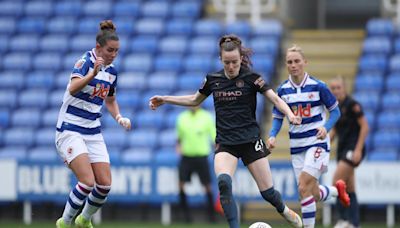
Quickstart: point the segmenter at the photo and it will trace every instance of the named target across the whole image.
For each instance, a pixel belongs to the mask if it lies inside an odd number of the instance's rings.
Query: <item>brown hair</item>
[[[295,44],[293,44],[292,47],[288,48],[286,52],[287,55],[290,52],[296,52],[300,54],[304,60],[305,59],[306,59],[303,51],[301,47],[300,47]]]
[[[101,22],[100,23],[100,29],[96,37],[96,42],[100,44],[101,47],[105,46],[108,40],[113,40],[118,41],[119,39],[118,35],[116,33],[116,28],[112,21],[110,20],[105,20]]]
[[[233,34],[222,36],[219,41],[220,53],[220,57],[223,50],[224,51],[232,51],[238,48],[240,55],[243,57],[241,65],[247,67],[247,68],[251,68],[252,64],[250,57],[252,54],[252,50],[243,46],[242,47],[242,42],[240,38],[237,36]]]

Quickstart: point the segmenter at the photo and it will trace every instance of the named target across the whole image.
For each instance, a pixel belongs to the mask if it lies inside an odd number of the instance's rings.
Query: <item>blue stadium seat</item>
[[[199,20],[195,22],[194,26],[194,30],[195,34],[202,36],[211,36],[218,37],[224,33],[224,28],[221,23],[217,20],[211,19],[202,19],[204,20]],[[215,45],[217,45],[216,42]]]
[[[55,142],[55,136],[56,132],[55,127],[57,122],[54,122],[53,126],[52,126],[45,128],[40,128],[40,129],[35,131],[34,140],[36,146],[54,146]]]
[[[258,36],[271,36],[279,38],[282,36],[283,31],[283,27],[281,23],[278,20],[274,19],[266,19],[264,20],[263,20],[259,23],[253,27],[252,32],[253,35]]]
[[[180,159],[180,155],[177,154],[176,151],[171,148],[169,150],[165,150],[165,149],[162,150],[157,152],[154,159],[156,164],[163,164],[178,165],[178,163]]]
[[[183,110],[184,109],[174,109],[166,113],[165,121],[164,126],[165,124],[166,129],[175,129],[176,125],[176,123],[178,116]]]
[[[130,108],[135,109],[139,107],[140,103],[140,94],[136,91],[132,90],[124,91],[126,90],[118,92],[117,98],[119,106],[122,108]]]
[[[203,108],[204,108],[209,111],[213,111],[214,109],[214,101],[212,96],[208,96],[204,101],[203,104]]]
[[[213,65],[213,60],[212,56],[208,55],[194,55],[194,54],[186,57],[184,60],[183,66],[183,70],[188,71],[196,71],[208,73],[212,69]]]
[[[371,54],[367,55],[364,55],[360,58],[359,63],[359,70],[362,71],[378,71],[383,72],[386,70],[388,63],[388,61],[385,55]]]
[[[192,33],[194,21],[188,20],[173,19],[166,22],[166,33],[169,35],[182,35],[187,37],[191,35]]]
[[[11,35],[16,31],[17,26],[16,22],[14,18],[7,17],[3,17],[1,18],[0,19],[0,34]],[[2,11],[3,13],[3,10]]]
[[[236,21],[225,25],[226,32],[224,33],[229,34],[235,34],[241,38],[244,38],[250,36],[251,32],[251,25],[246,21]]]
[[[83,53],[83,52],[88,51],[95,47],[96,41],[95,42],[95,37],[92,35],[77,35],[73,37],[71,41],[71,47],[70,47],[72,51],[79,51]]]
[[[150,71],[151,71],[153,64],[153,59],[151,55],[147,54],[128,54],[130,55],[126,55],[122,63],[122,67],[124,71],[133,71],[146,73]]]
[[[396,92],[400,91],[400,72],[390,74],[386,79],[386,83],[385,81],[386,87],[386,91],[389,92]]]
[[[8,128],[4,133],[4,144],[7,146],[29,146],[33,145],[34,141],[34,132],[30,127],[29,129],[26,125],[16,128]]]
[[[41,1],[38,0],[34,1],[29,1],[25,3],[25,9],[24,9],[26,17],[27,16],[42,16],[47,17],[52,15],[53,11],[53,3],[48,1]]]
[[[123,148],[124,147],[127,145],[128,134],[127,133],[123,128],[108,128],[103,130],[102,131],[102,132],[105,142],[107,146],[114,147],[118,146]]]
[[[146,90],[147,80],[146,74],[134,72],[125,71],[118,74],[118,81],[117,85],[118,89],[132,89],[136,91]]]
[[[63,66],[64,70],[69,72],[68,77],[71,72],[72,74],[72,71],[76,62],[85,54],[85,51],[77,51],[75,52],[71,52],[64,57],[63,62]],[[90,49],[86,50],[87,51]]]
[[[60,67],[62,66],[61,55],[57,52],[44,52],[37,54],[33,59],[33,65],[34,69],[39,70],[48,70],[57,71],[62,68]]]
[[[274,72],[275,66],[274,59],[272,56],[264,54],[254,54],[254,56],[252,58],[253,67],[254,71],[255,71],[263,75],[269,75]]]
[[[60,71],[60,72],[55,75],[55,85],[56,89],[65,89],[69,81],[69,79],[72,69],[73,66],[70,66],[71,70]]]
[[[121,17],[120,14],[116,14],[119,16],[113,19],[113,23],[114,23],[117,29],[116,31],[118,32],[119,38],[121,38],[121,35],[129,35],[133,33],[135,24],[135,21],[133,17],[125,16]],[[124,49],[121,45],[120,51]]]
[[[58,119],[59,109],[60,108],[56,107],[54,108],[48,109],[43,112],[41,116],[41,125],[45,127],[54,127],[56,124]]]
[[[108,18],[110,15],[112,11],[112,5],[111,1],[105,1],[98,0],[94,1],[91,1],[85,2],[82,9],[82,13],[87,16],[98,16],[104,18]]]
[[[176,145],[177,141],[177,136],[175,128],[169,128],[169,129],[162,131],[159,135],[159,143],[160,147],[173,147]]]
[[[31,67],[32,63],[30,54],[26,53],[13,52],[8,54],[4,56],[2,67],[3,65],[3,69],[10,70],[29,70]]]
[[[380,73],[376,73],[376,74],[371,73],[369,74],[359,74],[356,78],[354,86],[355,86],[356,91],[374,92],[378,92],[379,93],[383,90],[384,82],[384,77]]]
[[[166,53],[173,53],[184,54],[186,50],[187,46],[187,42],[188,44],[186,37],[182,36],[168,36],[162,39],[161,40],[159,46],[159,52]]]
[[[181,70],[182,66],[183,59],[181,55],[177,54],[164,54],[162,55],[158,55],[155,60],[154,63],[154,70],[157,71],[161,71],[178,72]]]
[[[47,35],[41,38],[39,42],[39,44],[41,51],[54,51],[59,53],[63,53],[69,50],[69,37],[65,35],[57,34],[53,34],[51,35]]]
[[[44,18],[34,17],[25,17],[21,19],[20,18],[17,24],[17,31],[21,33],[27,33],[40,34],[44,32],[45,31],[46,23],[45,19]]]
[[[10,122],[11,115],[10,114],[9,110],[4,108],[1,108],[0,111],[0,129],[4,129],[9,126]],[[0,137],[1,138],[0,141],[0,146],[2,142],[2,137]],[[1,132],[0,132],[1,135],[3,133]]]
[[[396,55],[391,56],[389,64],[389,68],[391,72],[399,72],[400,70],[400,54],[396,54]]]
[[[164,30],[165,27],[164,22],[162,19],[150,18],[142,18],[136,22],[136,33],[139,35],[149,35],[158,36],[163,34]]]
[[[164,90],[164,89],[169,90],[175,90],[177,84],[176,81],[177,78],[175,73],[170,73],[163,71],[158,71],[153,73],[148,76],[148,83],[147,87],[150,89],[155,90],[159,89]]]
[[[392,52],[392,47],[390,38],[388,37],[381,36],[377,36],[375,37],[370,37],[365,39],[363,43],[363,52],[366,54],[386,54],[384,55],[390,54],[391,50]]]
[[[0,88],[5,89],[11,88],[12,89],[21,89],[24,85],[24,77],[23,72],[22,72],[18,70],[15,70],[11,71],[4,71],[0,72],[1,78]]]
[[[398,158],[398,152],[394,149],[386,149],[383,148],[379,149],[370,151],[367,155],[367,159],[370,161],[383,161],[392,162],[397,160]]]
[[[43,146],[35,147],[33,148],[28,151],[27,156],[30,161],[37,162],[48,162],[61,161],[62,159],[58,154],[54,144],[54,141],[52,146]],[[55,133],[53,131],[53,142]]]
[[[137,17],[141,8],[140,2],[138,1],[132,1],[134,2],[128,1],[118,1],[113,4],[113,13],[114,15],[123,16]]]
[[[272,37],[253,37],[255,38],[251,39],[249,45],[252,50],[257,54],[261,54],[268,55],[275,57],[277,56],[279,49],[279,43],[277,39]]]
[[[367,33],[370,36],[382,36],[380,35],[387,36],[391,36],[394,32],[394,26],[391,20],[389,19],[381,19],[375,18],[377,19],[370,19],[367,23],[366,27]]]
[[[48,90],[46,89],[29,89],[21,92],[20,91],[18,102],[20,106],[25,107],[38,107],[43,108],[47,107],[48,103]]]
[[[136,114],[136,119],[138,126],[138,128],[143,129],[162,129],[164,126],[165,113],[159,110],[160,111],[155,111],[147,109],[142,111],[141,111]]]
[[[95,39],[94,33],[96,35],[99,29],[99,25],[102,20],[102,18],[100,17],[94,17],[88,16],[78,20],[78,33],[81,34],[89,34],[92,36],[92,40]]]
[[[128,138],[128,142],[129,146],[134,148],[139,147],[143,147],[154,148],[157,146],[158,142],[158,135],[156,130],[139,128],[135,131],[133,131],[129,134]]]
[[[53,18],[47,22],[46,27],[47,32],[53,34],[57,35],[62,34],[73,34],[77,29],[76,23],[77,23],[75,18],[71,16],[59,16]]]
[[[159,42],[158,38],[154,36],[148,35],[140,35],[131,39],[130,46],[130,50],[134,53],[146,53],[153,54],[157,51]]]
[[[54,71],[44,70],[40,70],[36,71],[33,71],[27,74],[26,81],[26,87],[29,88],[35,88],[52,89],[54,85],[54,82],[55,76],[53,72]]]
[[[2,9],[0,13],[0,16],[7,16],[18,17],[22,15],[23,14],[23,10],[24,2],[22,1],[1,1],[0,4],[0,9]],[[1,25],[0,27],[2,27]]]
[[[369,132],[374,132],[375,130],[375,120],[377,117],[377,116],[374,110],[373,110],[363,107],[364,114],[366,118],[369,125]],[[371,140],[369,140],[369,143],[371,143]],[[371,135],[370,133],[369,136]]]
[[[154,96],[157,95],[167,95],[172,93],[171,90],[163,89],[155,89],[153,90],[149,90],[141,94],[139,108],[144,111],[150,111],[149,106],[149,99]],[[159,107],[157,112],[161,112],[166,110],[169,108],[168,105],[164,105],[160,107]]]
[[[178,76],[177,83],[179,90],[190,90],[197,91],[201,86],[206,76],[206,73],[194,72],[186,72]]]
[[[181,1],[173,3],[171,11],[172,11],[172,17],[178,19],[182,20],[182,18],[187,19],[196,19],[200,17],[202,6],[200,1],[189,1],[181,0]]]
[[[141,8],[141,15],[146,18],[152,18],[150,17],[157,18],[161,18],[165,19],[169,14],[169,10],[170,5],[168,2],[158,1],[145,1],[147,2],[143,2]]]
[[[400,37],[399,37],[395,39],[393,47],[394,47],[394,53],[396,54],[400,53]]]
[[[400,133],[397,128],[395,131],[378,130],[378,131],[374,133],[373,138],[373,145],[374,149],[398,149],[400,146]]]
[[[398,113],[393,111],[383,111],[385,112],[381,112],[378,116],[377,124],[377,128],[381,130],[395,130],[400,129],[400,118],[398,118]]]
[[[382,109],[387,110],[385,111],[391,110],[396,111],[400,111],[400,91],[396,91],[398,92],[391,93],[387,93],[383,94],[382,99]]]
[[[65,93],[66,85],[65,88],[52,91],[49,95],[49,105],[54,108],[60,108],[62,103],[64,94]]]
[[[121,156],[121,160],[122,162],[131,164],[134,163],[134,164],[139,163],[139,164],[142,163],[148,164],[152,161],[153,157],[152,149],[144,145],[143,147],[135,148],[131,148],[126,150],[122,152]]]
[[[7,50],[8,52],[9,46],[9,37],[6,35],[0,35],[0,54],[2,54],[6,52]]]
[[[119,147],[108,147],[107,145],[107,148],[111,164],[119,163],[121,160],[121,148]]]
[[[5,146],[7,147],[0,148],[0,160],[9,159],[14,159],[19,161],[23,161],[26,160],[27,153],[27,149],[23,146]]]
[[[16,90],[12,89],[1,89],[0,92],[0,107],[3,108],[12,108],[16,106],[17,102],[17,94]]]
[[[54,14],[56,15],[63,16],[79,16],[83,7],[80,1],[72,1],[66,0],[64,1],[59,1],[55,2],[54,10]]]
[[[380,94],[376,92],[372,93],[373,92],[369,92],[363,91],[365,92],[358,92],[354,94],[353,95],[356,100],[363,106],[363,109],[368,110],[376,111],[378,107],[380,104]]]
[[[20,35],[14,36],[10,41],[9,48],[14,51],[13,52],[17,51],[21,51],[34,52],[38,50],[39,46],[39,39],[37,35],[27,34],[22,34]]]
[[[218,50],[218,41],[216,37],[210,36],[199,36],[194,38],[193,38],[191,42],[189,42],[189,52],[192,54],[207,54],[212,55],[217,54]]]
[[[14,110],[11,120],[12,126],[21,127],[38,127],[40,124],[41,116],[39,109],[35,108],[27,108],[25,107],[20,109]]]

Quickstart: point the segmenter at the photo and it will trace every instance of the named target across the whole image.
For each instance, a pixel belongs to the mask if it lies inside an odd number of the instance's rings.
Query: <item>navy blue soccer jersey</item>
[[[260,128],[256,120],[256,106],[257,92],[262,93],[270,89],[270,87],[259,74],[242,67],[238,76],[232,79],[227,78],[223,70],[215,73],[211,73],[207,75],[203,84],[199,91],[202,94],[206,96],[213,94],[214,104],[216,115],[216,128],[217,130],[216,143],[231,145],[236,145],[255,141],[261,138]]]

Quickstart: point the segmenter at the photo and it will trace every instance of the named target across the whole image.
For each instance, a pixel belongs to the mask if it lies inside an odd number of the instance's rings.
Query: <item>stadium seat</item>
[[[175,73],[170,73],[162,71],[158,71],[153,73],[148,76],[148,83],[147,87],[150,89],[155,90],[159,89],[162,90],[166,89],[167,90],[175,90],[176,86],[176,78],[177,78]]]
[[[95,1],[90,1],[86,2],[83,4],[82,13],[87,16],[98,16],[104,18],[109,18],[110,14],[111,16],[112,8],[112,2],[110,1],[105,1],[97,0]]]
[[[46,28],[47,32],[56,35],[64,34],[68,35],[69,34],[73,34],[77,29],[76,23],[77,25],[77,23],[75,18],[71,16],[60,16],[50,19],[52,20],[47,21]],[[75,11],[79,11],[78,9]],[[60,15],[62,14],[58,14],[56,15]]]
[[[128,54],[130,55],[126,55],[122,63],[122,67],[124,71],[134,71],[138,72],[147,73],[152,69],[153,61],[152,56],[148,54]]]
[[[4,71],[0,72],[1,78],[0,88],[3,89],[9,89],[7,88],[14,89],[21,89],[24,85],[24,77],[23,72],[22,72],[18,70],[12,71]]]
[[[79,16],[81,13],[82,8],[83,10],[82,3],[79,1],[73,1],[65,0],[63,1],[56,1],[55,3],[54,10],[54,14],[60,16]]]
[[[196,19],[200,17],[202,6],[200,1],[188,1],[183,0],[173,3],[171,11],[172,11],[172,17],[180,20],[185,19],[185,20],[190,19]]]
[[[61,71],[55,75],[55,85],[56,89],[65,89],[69,81],[70,75],[71,74],[73,65],[70,68],[72,69],[70,70]]]
[[[206,76],[206,73],[198,72],[192,72],[188,71],[190,72],[186,72],[178,76],[177,81],[177,85],[179,90],[191,90],[194,92],[198,90],[202,84]]]
[[[114,23],[117,29],[116,31],[118,32],[119,38],[122,38],[119,36],[124,35],[130,35],[133,33],[135,24],[135,19],[132,17],[130,17],[127,15],[123,17],[120,16],[120,14],[116,14],[119,16],[113,19],[113,23]],[[120,51],[123,50],[124,50],[121,45]]]
[[[77,51],[75,52],[71,52],[66,55],[63,60],[63,68],[64,70],[69,72],[69,74],[73,72],[72,71],[76,62],[85,54],[85,51]],[[87,51],[90,49],[86,50]]]
[[[275,66],[274,59],[272,56],[264,54],[254,54],[253,58],[252,56],[253,70],[263,75],[269,75],[274,72]]]
[[[263,20],[259,23],[253,27],[252,32],[253,35],[256,36],[272,36],[278,38],[280,38],[282,35],[283,31],[283,27],[281,23],[277,20],[273,19],[267,19]]]
[[[177,140],[177,136],[175,128],[170,128],[163,131],[159,134],[159,146],[162,147],[172,147],[176,146]]]
[[[139,92],[142,90],[142,91],[146,89],[147,82],[147,78],[146,74],[142,73],[132,72],[128,71],[125,71],[120,73],[119,72],[117,85],[118,89],[132,89]]]
[[[78,20],[78,33],[82,35],[83,34],[90,34],[93,38],[91,39],[95,39],[94,33],[96,35],[99,30],[99,24],[103,19],[100,17],[95,17],[87,16],[89,17],[85,17],[80,20]]]
[[[164,125],[165,114],[161,111],[153,111],[148,109],[136,113],[136,119],[138,127],[138,128],[143,129],[163,129]]]
[[[137,17],[139,14],[141,7],[140,1],[132,1],[134,2],[128,1],[118,1],[113,4],[113,14],[115,15],[122,16]]]
[[[47,70],[40,70],[36,71],[33,71],[27,74],[27,76],[25,84],[27,88],[33,88],[52,89],[54,85],[54,83],[55,76],[53,72],[54,71]]]
[[[390,72],[400,72],[400,54],[398,54],[391,56],[391,57],[389,61],[389,68]]]
[[[391,149],[389,148],[398,149],[400,146],[400,134],[397,128],[395,131],[385,130],[383,130],[379,129],[378,131],[374,133],[373,138],[373,148],[376,149]]]
[[[377,121],[377,129],[384,130],[395,130],[400,129],[400,118],[398,118],[398,113],[393,111],[385,111],[380,113],[379,113]]]
[[[181,71],[183,59],[181,55],[179,54],[163,54],[157,56],[153,64],[154,64],[154,70],[157,71],[177,72]]]
[[[37,0],[33,1],[30,1],[26,2],[24,6],[25,6],[24,9],[25,16],[36,16],[47,17],[52,15],[53,11],[53,3],[48,1],[42,1]]]
[[[0,108],[12,108],[16,106],[17,104],[17,94],[16,90],[12,89],[1,89],[0,92]]]
[[[28,147],[33,145],[34,141],[34,131],[26,125],[22,125],[21,127],[13,128],[8,128],[4,133],[4,144],[7,146],[23,146]]]
[[[194,54],[186,57],[184,60],[183,66],[183,70],[188,71],[196,71],[203,72],[207,73],[210,72],[213,66],[213,60],[212,56],[208,55],[194,55]]]
[[[24,107],[19,109],[14,110],[12,117],[11,115],[11,120],[12,126],[21,127],[37,127],[40,125],[41,115],[40,117],[41,113],[38,108],[28,108]]]
[[[391,53],[392,51],[392,47],[391,42],[389,37],[381,36],[378,36],[374,37],[370,37],[365,39],[363,43],[363,50],[364,54],[383,54],[387,55]]]
[[[182,36],[168,36],[162,39],[161,40],[159,46],[159,52],[164,53],[171,53],[184,54],[186,50],[187,46],[187,41],[186,37]]]
[[[54,142],[53,141],[53,145],[46,146],[42,146],[31,148],[33,149],[28,150],[27,156],[30,161],[35,162],[49,162],[60,161],[61,164],[62,159],[58,154],[54,144]],[[53,133],[53,138],[54,140],[55,131]]]
[[[8,52],[9,46],[9,37],[6,35],[1,35],[1,32],[0,35],[0,54],[2,54],[6,52],[7,50]]]
[[[24,2],[20,1],[1,1],[0,4],[0,9],[2,9],[0,13],[0,16],[7,16],[18,17],[22,15],[23,14],[23,10]],[[0,28],[4,29],[3,28],[1,22],[0,23]]]
[[[394,93],[387,93],[383,94],[382,99],[382,109],[386,110],[387,112],[388,110],[399,111],[400,109],[400,91],[398,91]]]
[[[8,35],[12,35],[17,29],[17,24],[14,18],[10,17],[2,17],[0,21],[0,34]],[[1,5],[1,1],[0,3]],[[2,11],[3,13],[3,10]]]
[[[131,52],[136,53],[143,53],[154,54],[158,49],[158,47],[159,41],[157,37],[149,35],[138,35],[140,36],[136,36],[130,40],[130,48]]]
[[[126,146],[127,145],[127,141],[128,135],[124,129],[122,128],[109,128],[102,130],[102,132],[106,145],[112,147],[117,147],[117,146],[122,148]]]
[[[194,32],[199,36],[211,36],[218,37],[224,33],[224,28],[221,23],[217,20],[211,19],[205,19],[201,20],[198,20],[194,25]],[[215,45],[217,45],[216,42]]]
[[[226,34],[234,34],[240,37],[241,38],[249,37],[251,34],[251,25],[246,21],[236,21],[225,25]]]
[[[174,18],[174,19],[167,21],[166,27],[166,31],[167,35],[182,35],[188,37],[192,34],[193,26],[194,22],[190,20],[182,20]]]
[[[118,92],[117,98],[119,106],[122,108],[127,108],[136,109],[139,107],[140,103],[140,95],[137,91],[131,90],[126,90]]]
[[[52,51],[60,53],[63,53],[69,50],[69,38],[67,35],[57,34],[53,34],[51,35],[47,35],[41,38],[39,42],[39,46],[41,51]]]
[[[356,77],[354,86],[356,91],[375,92],[379,93],[383,90],[384,82],[384,77],[379,73],[375,74],[372,73],[368,74],[361,74]]]
[[[216,37],[210,36],[198,36],[193,38],[191,42],[189,42],[189,53],[198,55],[199,54],[205,54],[214,55],[218,53],[218,41]]]
[[[33,68],[37,70],[49,70],[56,71],[60,70],[62,65],[61,56],[58,52],[43,52],[34,56],[33,61]]]
[[[254,38],[250,40],[249,45],[251,49],[256,53],[254,54],[262,54],[271,56],[276,57],[278,53],[279,49],[279,44],[277,39],[272,37],[254,37]]]
[[[49,105],[54,108],[61,108],[62,100],[63,102],[63,97],[65,93],[66,88],[66,84],[65,87],[65,88],[52,91],[49,95]]]
[[[380,19],[376,18],[374,19],[370,19],[367,23],[366,28],[368,36],[389,36],[393,35],[394,31],[394,26],[391,20],[389,19]]]
[[[121,160],[121,148],[119,147],[108,147],[107,145],[108,155],[109,153],[110,163],[112,164],[119,163]]]
[[[202,104],[203,108],[204,108],[209,111],[213,111],[214,109],[214,101],[212,96],[208,96],[203,102]]]
[[[55,108],[48,109],[43,112],[41,116],[41,125],[45,127],[54,127],[56,124],[58,119],[59,111],[59,107],[53,107]]]
[[[4,129],[9,126],[10,122],[10,118],[11,116],[9,110],[4,108],[1,108],[0,111],[0,129]],[[2,137],[0,137],[1,138],[0,141],[0,146],[2,142]],[[2,132],[0,132],[0,133],[2,136]]]
[[[130,132],[128,138],[128,143],[130,147],[137,148],[141,148],[145,147],[150,148],[152,149],[156,147],[158,143],[158,135],[156,130],[149,129],[145,129],[139,126],[139,128],[135,131]]]
[[[9,159],[14,159],[18,161],[22,161],[26,160],[27,153],[27,149],[23,146],[6,146],[1,148],[0,149],[0,160]]]
[[[397,160],[398,158],[398,152],[394,149],[386,149],[383,148],[379,149],[370,151],[367,155],[367,159],[370,161],[374,161],[376,162],[380,161],[393,162]]]
[[[142,18],[136,22],[136,27],[135,27],[137,35],[148,35],[159,36],[163,34],[165,26],[164,27],[164,23],[162,19],[150,18]]]
[[[28,52],[35,52],[38,50],[39,46],[39,39],[37,35],[27,34],[21,34],[16,36],[15,36],[10,40],[9,47],[13,52],[21,51]]]
[[[144,147],[135,148],[131,148],[126,150],[122,152],[121,156],[121,160],[122,162],[132,164],[132,163],[137,164],[137,163],[142,164],[140,163],[148,164],[153,160],[153,156],[152,149],[144,146]]]
[[[141,13],[142,17],[147,18],[158,18],[165,19],[169,14],[169,10],[170,5],[168,2],[162,1],[145,1],[147,2],[143,2],[141,8]]]
[[[178,155],[171,147],[171,150],[162,150],[155,153],[155,157],[154,159],[156,164],[163,165],[163,164],[174,165],[174,166],[178,165],[178,163],[180,159],[180,155]]]
[[[389,75],[388,76],[386,79],[385,83],[386,85],[386,91],[389,92],[396,92],[400,91],[400,72],[396,72]]]
[[[83,55],[83,52],[88,51],[95,47],[96,42],[95,37],[96,36],[90,35],[77,35],[73,37],[72,36],[71,45],[71,50],[77,52],[82,52]]]
[[[164,119],[165,123],[164,124],[166,129],[175,129],[176,125],[177,118],[178,116],[184,109],[174,109],[166,113],[165,120]]]
[[[29,33],[36,34],[41,34],[45,31],[46,23],[45,18],[35,17],[26,17],[19,19],[17,25],[17,31],[21,33]]]
[[[376,111],[378,107],[380,104],[380,94],[376,92],[372,93],[372,92],[363,91],[365,92],[357,92],[353,94],[354,98],[363,106],[363,109],[368,110]]]
[[[367,55],[364,55],[360,58],[359,63],[359,70],[362,71],[378,71],[383,72],[386,70],[388,63],[388,62],[387,58],[383,55],[380,55],[371,54]]]
[[[53,126],[50,126],[46,128],[40,128],[40,129],[35,131],[34,139],[36,147],[37,146],[55,146],[55,136],[56,132],[55,127],[57,123],[57,121],[56,120],[53,124]]]
[[[23,107],[35,107],[46,108],[48,104],[48,90],[46,89],[42,89],[37,88],[33,89],[30,89],[20,92],[18,100],[18,104]]]

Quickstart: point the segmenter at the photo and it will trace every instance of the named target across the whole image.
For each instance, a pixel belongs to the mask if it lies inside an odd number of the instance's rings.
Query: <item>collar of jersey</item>
[[[306,72],[304,73],[305,77],[304,76],[303,81],[299,84],[301,85],[298,85],[292,81],[291,75],[289,75],[289,81],[294,88],[301,88],[305,86],[306,82],[309,77],[308,73]]]
[[[90,52],[90,53],[93,58],[90,58],[90,59],[93,63],[94,65],[94,63],[97,58],[95,51],[95,48],[93,48]],[[112,62],[111,64],[105,66],[104,69],[106,69],[112,66]]]

